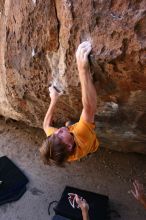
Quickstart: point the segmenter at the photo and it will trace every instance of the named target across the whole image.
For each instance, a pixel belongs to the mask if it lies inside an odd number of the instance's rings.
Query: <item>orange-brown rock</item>
[[[93,50],[90,56],[90,60],[93,77],[97,90],[98,107],[96,117],[97,132],[102,146],[124,151],[133,151],[142,153],[146,153],[146,149],[145,145],[146,139],[146,1],[114,0],[107,1],[91,0],[79,1],[67,0],[26,0],[22,1],[18,0],[0,0],[0,114],[6,117],[24,121],[32,126],[41,127],[46,112],[50,101],[48,93],[48,84],[52,82],[59,88],[64,90],[65,92],[58,104],[54,119],[54,123],[64,123],[67,119],[77,120],[80,115],[82,107],[81,100],[80,85],[75,58],[75,51],[80,42],[86,40],[90,40],[93,46]]]

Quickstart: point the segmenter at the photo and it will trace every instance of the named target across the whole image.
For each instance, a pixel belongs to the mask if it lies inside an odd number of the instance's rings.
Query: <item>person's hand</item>
[[[135,198],[143,204],[144,203],[146,203],[146,197],[144,193],[143,183],[142,185],[138,180],[134,180],[133,185],[134,186],[134,190],[131,190],[131,192]]]
[[[79,196],[77,194],[75,197],[76,201],[80,208],[81,208],[82,212],[88,212],[89,208],[89,206],[85,199],[77,197]]]
[[[88,41],[86,41],[82,43],[78,46],[78,48],[76,52],[76,57],[78,69],[79,73],[81,71],[83,71],[89,70],[89,63],[88,56],[92,49],[91,43]]]
[[[49,90],[51,101],[56,102],[58,99],[61,94],[62,96],[62,93],[57,91],[55,87],[54,86],[50,86],[49,89]]]

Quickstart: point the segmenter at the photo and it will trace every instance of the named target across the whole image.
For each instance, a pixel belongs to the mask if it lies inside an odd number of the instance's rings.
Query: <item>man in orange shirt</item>
[[[88,56],[91,51],[92,47],[90,42],[86,41],[81,43],[78,48],[76,54],[77,65],[79,74],[79,78],[81,83],[82,99],[83,109],[80,118],[79,122],[71,126],[66,127],[62,127],[58,129],[51,126],[51,123],[56,104],[57,101],[60,95],[56,89],[53,86],[49,87],[50,96],[51,100],[49,108],[44,119],[43,128],[47,136],[46,140],[45,140],[40,149],[41,156],[45,164],[55,164],[61,167],[65,162],[69,161],[69,162],[77,160],[85,156],[90,153],[92,153],[96,151],[99,145],[94,129],[95,127],[94,121],[94,117],[96,110],[97,101],[95,88],[93,84],[90,72],[90,67],[89,63]]]

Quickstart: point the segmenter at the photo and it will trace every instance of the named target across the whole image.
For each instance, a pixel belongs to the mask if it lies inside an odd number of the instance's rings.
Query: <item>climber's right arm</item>
[[[82,96],[82,100],[83,108],[81,116],[84,120],[90,123],[93,123],[94,121],[94,116],[96,112],[97,102],[97,96],[95,87],[92,81],[92,79],[90,71],[90,65],[89,61],[88,56],[92,49],[91,43],[87,41],[81,43],[78,48],[76,54],[77,65],[79,74],[79,78],[81,83]]]

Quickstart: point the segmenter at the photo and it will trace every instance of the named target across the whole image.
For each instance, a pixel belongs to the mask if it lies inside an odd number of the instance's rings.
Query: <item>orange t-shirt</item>
[[[76,123],[68,127],[68,128],[71,133],[73,133],[76,145],[74,152],[74,154],[69,157],[68,160],[69,161],[74,161],[80,159],[90,153],[91,153],[95,152],[98,148],[99,144],[99,142],[96,137],[96,134],[94,130],[95,126],[95,124],[87,122],[81,117],[79,121],[79,122]],[[54,133],[54,132],[59,129],[53,127],[49,127],[46,133],[47,135],[48,136]]]

